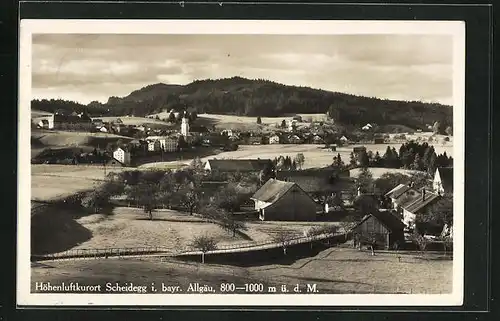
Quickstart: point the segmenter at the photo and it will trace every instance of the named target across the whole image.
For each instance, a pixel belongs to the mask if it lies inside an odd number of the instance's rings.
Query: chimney
[[[425,201],[426,191],[424,187],[422,190],[422,201]]]

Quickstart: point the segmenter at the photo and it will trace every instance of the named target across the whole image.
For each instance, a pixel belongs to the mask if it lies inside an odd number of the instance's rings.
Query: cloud
[[[58,97],[87,102],[94,100],[106,101],[109,96],[125,96],[131,91],[149,84],[160,82],[185,84],[197,79],[231,77],[236,75],[251,78],[264,78],[290,85],[298,85],[369,96],[394,99],[436,101],[450,101],[452,82],[452,38],[445,36],[419,35],[352,35],[318,36],[238,35],[87,35],[44,34],[33,36],[32,82],[34,96],[51,98],[52,94],[57,93]]]

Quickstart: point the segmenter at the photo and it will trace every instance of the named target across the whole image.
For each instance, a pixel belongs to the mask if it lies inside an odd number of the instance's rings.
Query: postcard
[[[462,305],[464,271],[465,23],[455,21],[118,20],[20,20],[18,238],[17,302],[19,306],[197,306],[310,307],[333,306],[451,306]]]

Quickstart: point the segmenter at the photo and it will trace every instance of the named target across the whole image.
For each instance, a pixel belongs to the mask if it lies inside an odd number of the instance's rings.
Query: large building
[[[269,179],[251,198],[255,203],[255,208],[259,213],[260,220],[267,221],[312,221],[316,219],[317,206],[313,199],[295,183],[281,181],[274,179]]]
[[[148,151],[158,151],[162,149],[166,152],[172,152],[177,151],[178,143],[178,139],[174,137],[166,136],[149,136],[144,139],[148,142]],[[157,141],[159,143],[154,143]]]
[[[131,155],[128,149],[119,147],[115,149],[113,153],[113,158],[117,160],[121,163],[127,165],[129,165],[131,162]]]

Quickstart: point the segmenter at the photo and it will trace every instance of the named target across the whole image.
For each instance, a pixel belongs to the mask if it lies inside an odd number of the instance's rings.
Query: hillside
[[[265,80],[252,80],[239,77],[214,80],[198,80],[186,85],[153,84],[137,90],[123,98],[111,97],[105,105],[95,102],[85,106],[72,102],[68,102],[68,108],[81,109],[86,108],[90,114],[100,116],[121,116],[125,115],[144,116],[172,109],[180,110],[188,107],[196,110],[198,114],[202,113],[247,116],[283,116],[293,114],[329,113],[337,123],[348,125],[363,125],[367,123],[375,123],[381,125],[393,124],[407,126],[411,128],[422,128],[437,121],[447,124],[452,124],[452,107],[427,103],[386,100],[369,97],[364,97],[306,87],[289,86]],[[61,101],[33,100],[32,108],[53,112],[59,108],[63,108]]]

